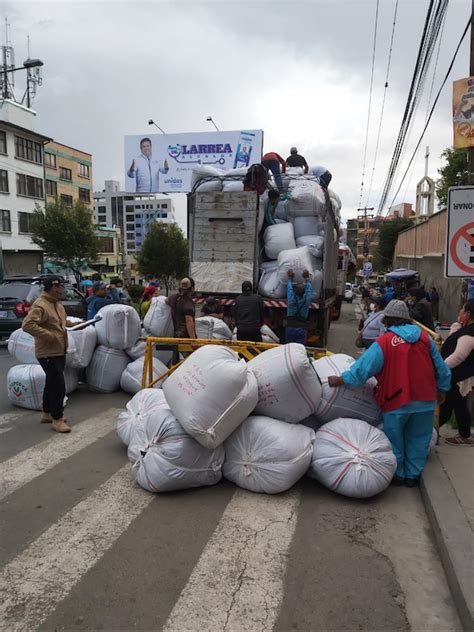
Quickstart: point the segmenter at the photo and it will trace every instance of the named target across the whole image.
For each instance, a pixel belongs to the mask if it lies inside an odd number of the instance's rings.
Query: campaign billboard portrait
[[[224,171],[236,168],[247,167],[262,160],[263,130],[243,130],[241,131],[230,131],[172,134],[126,135],[124,143],[125,167],[125,191],[132,193],[166,193],[181,192],[186,193],[191,191],[192,171],[196,166],[211,166]]]

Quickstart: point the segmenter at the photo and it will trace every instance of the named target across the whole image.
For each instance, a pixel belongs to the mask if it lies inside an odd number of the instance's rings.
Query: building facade
[[[101,226],[96,227],[96,234],[99,244],[99,253],[96,261],[90,264],[99,274],[113,276],[122,274],[124,267],[124,257],[121,245],[121,232],[118,227],[114,228]]]
[[[68,146],[52,140],[45,147],[44,159],[45,167],[45,181],[46,197],[48,204],[58,198],[68,206],[72,206],[78,200],[91,207],[93,202],[92,193],[92,156],[88,153]]]
[[[3,263],[1,272],[5,276],[36,274],[42,271],[43,258],[41,249],[31,241],[30,222],[32,214],[37,206],[44,208],[45,199],[44,178],[44,145],[52,139],[34,131],[35,112],[10,100],[6,99],[0,102],[0,242],[1,250],[0,263]]]

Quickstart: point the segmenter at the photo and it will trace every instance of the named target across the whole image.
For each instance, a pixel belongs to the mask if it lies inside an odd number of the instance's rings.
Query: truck
[[[257,193],[253,191],[198,191],[199,181],[188,196],[187,204],[190,275],[194,280],[198,306],[210,295],[218,297],[225,310],[226,316],[231,316],[231,309],[237,295],[241,293],[242,282],[250,280],[257,288],[259,277],[259,256],[261,248],[259,234],[262,223],[263,206]],[[334,214],[329,197],[326,192],[326,219],[323,270],[323,285],[321,298],[312,302],[308,319],[308,346],[325,347],[333,309],[336,299],[336,292],[339,240],[339,225]],[[264,297],[265,322],[282,340],[284,336],[287,300]]]

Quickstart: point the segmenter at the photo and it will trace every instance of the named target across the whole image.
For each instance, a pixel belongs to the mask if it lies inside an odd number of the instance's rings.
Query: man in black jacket
[[[262,297],[252,293],[252,284],[249,280],[242,283],[242,294],[236,298],[233,310],[233,314],[237,330],[237,339],[242,340],[256,342],[262,342],[262,338],[260,330],[264,322],[264,307]]]
[[[408,300],[410,317],[431,330],[435,331],[435,327],[432,314],[431,307],[426,298],[424,289],[420,287],[410,288],[408,292]]]

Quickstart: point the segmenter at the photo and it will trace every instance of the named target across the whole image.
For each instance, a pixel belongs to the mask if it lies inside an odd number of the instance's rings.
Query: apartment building
[[[55,141],[50,141],[45,147],[44,161],[45,165],[45,183],[47,202],[49,203],[59,198],[68,206],[72,206],[75,201],[79,200],[92,208],[92,157],[89,153],[76,149]]]

